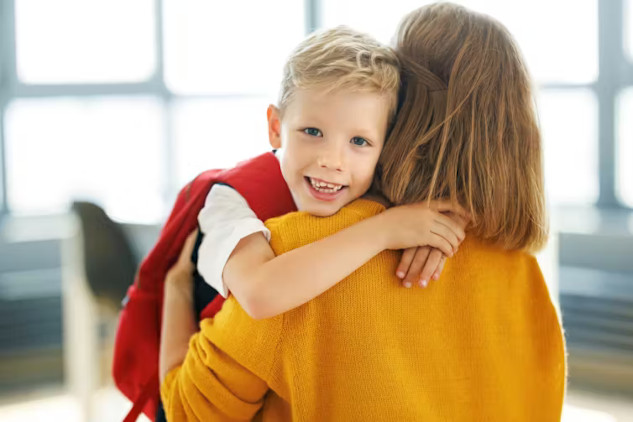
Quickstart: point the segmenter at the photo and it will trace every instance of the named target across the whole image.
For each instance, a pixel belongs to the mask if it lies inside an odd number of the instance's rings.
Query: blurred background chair
[[[113,343],[119,309],[127,289],[133,281],[139,260],[128,238],[121,225],[111,220],[101,207],[93,203],[75,201],[72,205],[72,219],[70,235],[62,244],[62,277],[64,336],[64,365],[65,379],[69,392],[78,398],[83,420],[92,420],[94,394],[100,386],[111,383],[110,373]]]

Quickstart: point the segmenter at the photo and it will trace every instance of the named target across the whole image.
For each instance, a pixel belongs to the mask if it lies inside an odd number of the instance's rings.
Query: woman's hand
[[[189,339],[198,330],[193,305],[193,276],[194,266],[191,261],[191,257],[197,234],[196,229],[187,238],[177,261],[169,270],[165,278],[161,340],[159,358],[159,378],[162,383],[168,371],[183,362],[187,353]]]
[[[168,271],[166,275],[165,282],[176,287],[184,292],[191,292],[193,288],[193,273],[195,268],[191,258],[198,233],[197,229],[189,234],[184,244],[177,261]]]

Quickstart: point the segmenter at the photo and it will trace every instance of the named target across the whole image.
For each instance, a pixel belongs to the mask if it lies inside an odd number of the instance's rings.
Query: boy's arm
[[[459,224],[441,213],[453,206],[437,201],[430,207],[425,204],[418,204],[396,207],[362,221],[327,237],[276,257],[264,236],[258,233],[248,236],[240,241],[224,268],[223,277],[229,289],[248,314],[257,319],[274,316],[299,306],[321,294],[346,277],[384,249],[399,249],[420,245],[430,245],[440,249],[448,256],[452,256],[465,234]]]

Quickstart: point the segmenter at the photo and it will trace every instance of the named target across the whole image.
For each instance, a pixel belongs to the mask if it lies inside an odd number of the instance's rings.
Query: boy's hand
[[[403,286],[408,288],[417,283],[421,287],[426,287],[428,283],[431,279],[438,280],[443,269],[446,257],[440,250],[426,246],[414,247],[405,249],[396,272],[397,276],[402,279]],[[452,213],[446,214],[451,217],[464,231],[469,221],[469,220],[461,215]]]
[[[420,246],[429,246],[439,249],[445,255],[450,257],[456,252],[459,245],[463,240],[465,236],[463,221],[468,221],[468,215],[461,207],[454,205],[447,201],[431,201],[430,204],[425,203],[419,203],[394,207],[381,214],[385,223],[383,227],[386,231],[386,249],[403,249]]]

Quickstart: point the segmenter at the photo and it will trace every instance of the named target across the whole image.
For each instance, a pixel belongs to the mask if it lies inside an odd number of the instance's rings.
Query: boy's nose
[[[317,160],[318,165],[319,167],[337,171],[342,171],[343,167],[343,151],[338,147],[325,147],[321,152]]]

